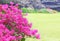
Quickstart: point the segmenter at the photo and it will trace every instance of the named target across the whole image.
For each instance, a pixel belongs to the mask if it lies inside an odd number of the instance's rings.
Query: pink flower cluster
[[[2,5],[1,3],[0,6],[0,41],[21,41],[23,38],[28,37],[34,37],[38,39],[40,39],[40,35],[36,32],[39,32],[37,30],[33,30],[31,29],[32,25],[32,23],[29,24],[27,19],[23,17],[22,12],[18,7],[18,4],[14,5],[13,4],[15,3],[11,2],[10,1],[10,5],[6,4]]]

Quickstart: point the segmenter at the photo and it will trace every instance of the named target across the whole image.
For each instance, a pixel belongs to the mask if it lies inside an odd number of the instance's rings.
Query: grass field
[[[39,40],[34,39],[30,38],[30,40],[28,37],[26,41],[60,41],[60,14],[28,14],[27,18],[29,21],[30,22],[34,23],[33,24],[33,28],[38,29],[41,36],[41,39]]]

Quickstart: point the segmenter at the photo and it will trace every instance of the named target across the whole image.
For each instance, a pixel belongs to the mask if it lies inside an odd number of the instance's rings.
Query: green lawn
[[[39,40],[34,39],[30,38],[30,40],[28,37],[26,41],[60,41],[60,14],[28,14],[27,18],[29,21],[30,22],[34,23],[33,24],[33,28],[38,29],[40,34],[41,34],[41,39]]]

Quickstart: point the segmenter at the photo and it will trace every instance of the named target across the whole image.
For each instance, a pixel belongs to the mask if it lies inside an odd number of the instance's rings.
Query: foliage
[[[38,11],[41,13],[49,13],[46,8],[43,8]]]
[[[23,13],[38,13],[38,11],[33,9],[27,8],[22,8]]]

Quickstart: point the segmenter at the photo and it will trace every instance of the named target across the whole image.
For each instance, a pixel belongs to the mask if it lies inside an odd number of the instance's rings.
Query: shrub
[[[18,4],[14,5],[13,4],[15,3],[11,2],[10,1],[10,5],[6,4],[2,5],[1,3],[0,6],[0,41],[25,41],[26,37],[34,37],[38,39],[40,39],[40,36],[37,32],[39,31],[31,29],[32,25],[32,23],[28,23],[28,20],[27,19],[23,17],[22,12],[19,8],[18,10]]]
[[[33,9],[27,8],[21,8],[23,13],[38,13],[38,11]]]
[[[49,13],[46,8],[43,8],[38,11],[41,13]]]
[[[51,14],[56,13],[58,12],[58,11],[50,9],[51,8],[43,8],[42,10],[41,8],[39,12],[42,13],[53,13]]]

